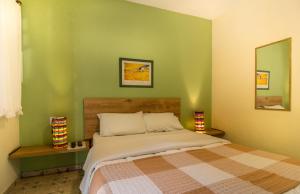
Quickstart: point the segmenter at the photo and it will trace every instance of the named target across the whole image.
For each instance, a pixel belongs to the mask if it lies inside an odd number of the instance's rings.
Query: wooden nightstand
[[[89,149],[89,141],[83,141],[84,146],[81,148],[77,148],[69,149],[65,148],[61,149],[55,149],[51,146],[50,145],[40,146],[30,146],[20,147],[9,154],[9,159],[14,159],[32,157],[43,156],[59,154],[70,153],[75,152],[88,151]]]
[[[199,133],[201,133],[209,135],[216,137],[222,138],[225,134],[225,132],[221,130],[212,128],[208,128],[210,129],[206,129],[203,131],[198,131],[200,132],[196,131]]]

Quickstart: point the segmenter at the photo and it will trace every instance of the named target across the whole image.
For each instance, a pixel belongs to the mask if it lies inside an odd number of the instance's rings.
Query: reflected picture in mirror
[[[256,48],[255,52],[256,56],[255,75],[255,108],[263,110],[283,110],[290,111],[290,99],[291,77],[291,37],[286,39],[275,42]]]

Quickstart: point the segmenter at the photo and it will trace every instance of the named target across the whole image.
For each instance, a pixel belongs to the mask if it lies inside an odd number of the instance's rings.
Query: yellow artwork
[[[152,88],[153,86],[153,63],[155,63],[151,60],[136,59],[124,58],[119,58],[120,72],[120,79],[119,81],[120,87],[143,87]]]
[[[268,83],[268,78],[267,74],[259,74],[257,77],[257,81],[258,85],[264,85]]]
[[[269,80],[270,72],[268,71],[257,71],[256,77],[257,89],[269,89]]]
[[[125,62],[124,65],[124,80],[131,81],[149,81],[150,79],[149,65],[146,64],[134,63]]]

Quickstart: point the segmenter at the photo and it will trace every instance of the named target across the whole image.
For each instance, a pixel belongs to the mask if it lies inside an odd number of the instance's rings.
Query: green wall
[[[180,97],[182,102],[182,120],[184,127],[193,128],[193,121],[192,116],[194,110],[205,110],[206,126],[209,127],[211,122],[211,21],[195,17],[175,13],[131,3],[121,0],[26,0],[22,9],[23,31],[24,76],[23,83],[22,102],[24,113],[20,121],[20,142],[22,146],[47,144],[51,143],[51,131],[49,127],[49,117],[55,115],[64,115],[68,117],[69,140],[81,140],[83,136],[83,98],[88,97]],[[154,88],[119,88],[118,57],[138,58],[154,60]],[[71,154],[67,156],[55,156],[22,160],[22,170],[29,170],[60,165],[66,165],[75,161],[80,163],[84,159],[84,155]]]
[[[283,103],[284,107],[289,107],[289,76],[290,48],[291,40],[287,40],[280,42],[264,47],[257,49],[257,60],[258,70],[263,70],[270,71],[270,77],[269,90],[257,90],[257,96],[283,96]]]

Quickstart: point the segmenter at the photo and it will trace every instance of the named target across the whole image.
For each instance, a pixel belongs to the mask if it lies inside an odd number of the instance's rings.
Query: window
[[[15,1],[11,0],[1,0],[0,3],[0,117],[6,117],[8,118],[17,116],[22,113],[21,100],[21,90],[22,68],[21,28],[21,10],[19,5]]]

